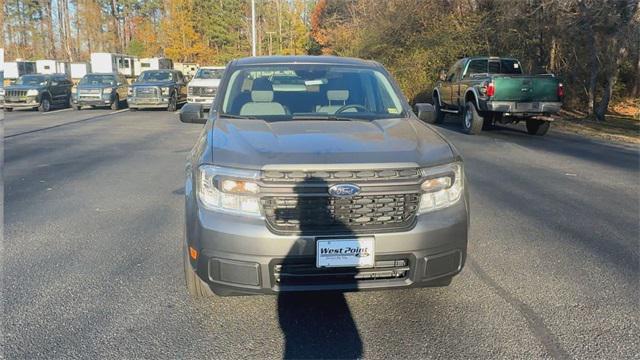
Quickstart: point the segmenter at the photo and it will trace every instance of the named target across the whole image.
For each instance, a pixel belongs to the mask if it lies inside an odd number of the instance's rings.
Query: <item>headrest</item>
[[[347,90],[327,90],[327,97],[329,101],[346,101],[349,97],[349,91]]]
[[[274,95],[273,91],[265,90],[252,90],[251,92],[251,96],[252,102],[272,102],[273,100]]]

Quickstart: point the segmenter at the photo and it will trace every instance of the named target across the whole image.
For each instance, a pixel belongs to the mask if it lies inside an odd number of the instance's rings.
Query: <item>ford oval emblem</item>
[[[337,197],[349,197],[357,195],[360,191],[360,187],[356,185],[352,184],[337,184],[332,186],[328,189],[328,193],[332,196]]]

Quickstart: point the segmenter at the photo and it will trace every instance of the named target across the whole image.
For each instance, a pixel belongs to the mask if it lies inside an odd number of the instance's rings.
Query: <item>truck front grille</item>
[[[135,90],[135,96],[141,98],[158,98],[158,92],[159,94],[158,88],[154,87],[136,87]]]
[[[271,196],[262,198],[262,204],[267,223],[276,231],[290,233],[334,233],[357,232],[372,230],[405,230],[413,225],[420,199],[420,193],[412,193],[373,195],[364,194],[347,198],[332,197],[328,195],[314,196]]]
[[[385,280],[404,280],[410,276],[411,264],[409,258],[404,258],[394,259],[391,258],[387,259],[376,259],[374,267],[361,269],[353,268],[317,268],[315,264],[314,259],[290,261],[286,260],[276,261],[271,265],[271,273],[274,283],[280,286],[295,285],[336,284],[347,284],[366,281]]]
[[[214,87],[202,87],[194,86],[188,88],[188,95],[193,96],[214,97],[215,97],[217,89]]]
[[[417,179],[421,176],[418,168],[407,168],[405,169],[390,169],[368,170],[343,170],[321,171],[264,171],[262,175],[262,180],[267,183],[280,182],[295,182],[306,181],[320,182],[343,181],[349,180],[354,181],[400,180],[406,180]]]
[[[5,97],[26,97],[27,91],[28,90],[6,90],[5,95]]]

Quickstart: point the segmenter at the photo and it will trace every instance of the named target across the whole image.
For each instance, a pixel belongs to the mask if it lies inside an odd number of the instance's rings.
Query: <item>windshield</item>
[[[152,82],[167,81],[171,81],[172,79],[172,73],[167,71],[144,71],[142,73],[137,80],[137,82]]]
[[[85,75],[81,80],[79,84],[82,85],[112,85],[116,83],[116,80],[114,75]]]
[[[194,78],[199,79],[221,79],[224,71],[224,69],[206,69],[202,68],[197,71],[197,72]]]
[[[41,75],[26,75],[18,78],[15,83],[17,85],[40,85],[38,86],[46,85],[47,81],[46,77]]]
[[[231,74],[223,98],[221,115],[249,117],[257,117],[267,120],[283,120],[309,118],[327,118],[334,117],[373,120],[373,119],[402,117],[406,115],[400,97],[385,74],[373,68],[315,64],[290,64],[288,65],[270,65],[239,68]]]

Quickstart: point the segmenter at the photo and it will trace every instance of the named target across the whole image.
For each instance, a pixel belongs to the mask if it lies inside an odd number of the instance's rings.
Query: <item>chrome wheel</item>
[[[472,110],[467,107],[465,110],[464,117],[464,124],[467,129],[471,128],[473,117],[473,115]]]

